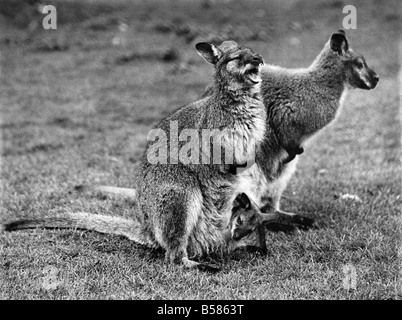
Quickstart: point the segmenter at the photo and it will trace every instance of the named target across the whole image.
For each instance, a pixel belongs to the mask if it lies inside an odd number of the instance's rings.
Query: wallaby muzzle
[[[379,81],[379,77],[378,75],[375,71],[371,70],[370,71],[370,89],[374,89]]]

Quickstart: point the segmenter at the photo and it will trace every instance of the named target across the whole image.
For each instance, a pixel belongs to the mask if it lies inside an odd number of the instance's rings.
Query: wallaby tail
[[[20,229],[44,228],[79,229],[95,231],[100,233],[124,236],[131,240],[141,244],[147,244],[142,238],[140,232],[140,224],[136,221],[113,216],[101,215],[84,212],[77,212],[75,213],[66,213],[52,217],[47,217],[35,219],[23,219],[10,222],[0,225],[0,230],[9,231],[22,230]]]
[[[135,200],[137,193],[136,195],[136,190],[131,188],[126,188],[102,185],[94,186],[79,185],[74,188],[78,191],[86,191],[84,190],[94,191],[104,196],[115,196],[128,199]]]

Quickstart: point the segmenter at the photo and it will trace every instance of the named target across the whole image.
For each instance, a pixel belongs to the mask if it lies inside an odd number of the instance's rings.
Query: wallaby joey
[[[241,247],[245,247],[259,252],[262,254],[267,254],[267,249],[266,242],[265,225],[274,222],[278,222],[278,214],[263,214],[259,209],[256,203],[249,198],[245,193],[241,193],[235,198],[232,210],[232,214],[226,235],[228,246],[231,250]],[[256,230],[256,239],[247,239],[247,237],[254,232]]]
[[[230,165],[254,160],[256,151],[264,138],[266,118],[266,112],[261,100],[260,91],[260,67],[263,63],[262,57],[246,47],[240,47],[235,41],[225,41],[219,46],[204,42],[196,44],[196,49],[203,58],[214,66],[214,89],[210,96],[180,108],[157,125],[149,139],[147,149],[142,158],[138,174],[135,207],[132,221],[123,228],[118,224],[110,224],[117,234],[122,234],[139,243],[164,249],[167,262],[180,264],[188,268],[196,267],[203,270],[216,270],[214,266],[192,260],[188,257],[202,256],[210,252],[227,248],[225,233],[230,222],[233,204],[237,194],[244,192],[248,193],[249,184],[246,177],[242,179],[229,172]],[[192,149],[186,149],[187,138],[195,135],[200,136],[206,130],[215,132],[207,141],[208,150],[225,149],[225,157],[231,150],[244,152],[234,152],[233,163],[221,162],[222,157],[218,157],[213,160],[205,158],[205,152],[199,153]],[[11,222],[4,229],[10,230],[19,222]],[[123,190],[125,197],[131,193]],[[108,230],[106,221],[103,230]],[[96,219],[94,214],[90,219]]]
[[[233,205],[231,218],[226,235],[228,241],[228,245],[233,249],[240,247],[244,247],[255,250],[263,254],[267,254],[265,227],[274,223],[283,223],[287,224],[296,223],[300,223],[298,216],[292,216],[284,215],[279,212],[267,213],[262,213],[257,204],[248,197],[245,193],[241,193],[236,198]],[[258,231],[256,233],[257,238],[248,239],[247,236],[253,233],[254,231]]]
[[[227,230],[225,234],[227,245],[230,251],[240,247],[245,247],[259,252],[263,254],[267,253],[265,230],[265,226],[263,224],[262,214],[257,205],[249,199],[249,197],[244,193],[240,193],[234,200],[230,222]],[[251,244],[249,239],[240,240],[252,234],[255,230],[256,232],[257,239],[251,239]]]

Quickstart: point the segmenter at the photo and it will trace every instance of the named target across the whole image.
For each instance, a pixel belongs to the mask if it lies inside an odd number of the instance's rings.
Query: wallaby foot
[[[315,220],[312,218],[306,217],[298,214],[281,211],[278,211],[279,218],[278,222],[288,224],[294,225],[297,228],[306,230],[311,228],[315,228]]]
[[[296,231],[296,229],[300,229],[305,230],[318,228],[317,227],[314,219],[299,215],[296,215],[291,217],[285,216],[280,216],[277,222],[270,222],[265,225],[266,229],[273,232],[278,232],[282,231],[283,232],[288,233]]]
[[[188,258],[187,253],[184,249],[182,249],[166,251],[165,256],[165,262],[178,265],[182,265],[185,269],[197,269],[201,271],[210,272],[212,273],[217,272],[221,270],[220,266],[217,265],[212,263],[204,263],[195,261]]]
[[[261,214],[263,225],[265,226],[264,231],[266,229],[270,231],[277,232],[281,231],[284,232],[292,232],[296,230],[296,226],[291,224],[285,224],[290,222],[284,220],[283,215],[276,210],[273,209],[271,205],[267,205],[262,208],[262,210],[267,210],[271,213],[263,213]],[[261,230],[260,232],[260,240],[262,235]]]
[[[316,228],[315,220],[312,218],[311,218],[296,214],[294,214],[291,218],[291,223],[292,223],[299,227],[307,229],[312,228]]]
[[[304,229],[316,228],[315,220],[312,218],[306,217],[295,213],[287,212],[280,210],[275,210],[269,202],[261,208],[261,212],[267,212],[271,213],[274,212],[277,216],[276,220],[269,221],[265,221],[265,225],[269,230],[274,231],[280,231],[289,232],[293,231],[297,228]]]
[[[267,247],[266,246],[264,247],[249,245],[241,248],[247,252],[252,253],[256,253],[261,255],[262,256],[266,256],[268,253]]]
[[[182,262],[183,266],[187,269],[197,269],[204,272],[209,272],[213,273],[217,272],[221,270],[220,266],[216,265],[217,264],[206,263],[202,263],[191,260],[187,258],[182,258]]]
[[[265,225],[265,226],[268,231],[274,232],[278,232],[291,233],[295,231],[296,231],[297,227],[295,225],[287,224],[277,222],[273,222],[271,223]]]

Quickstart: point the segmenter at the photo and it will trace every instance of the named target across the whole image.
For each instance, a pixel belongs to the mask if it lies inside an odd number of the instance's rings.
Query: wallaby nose
[[[250,63],[257,65],[263,64],[264,63],[262,57],[259,55],[255,55],[249,60],[251,60]]]
[[[371,82],[371,89],[374,89],[379,81],[379,77],[375,72],[371,77],[372,81]]]

